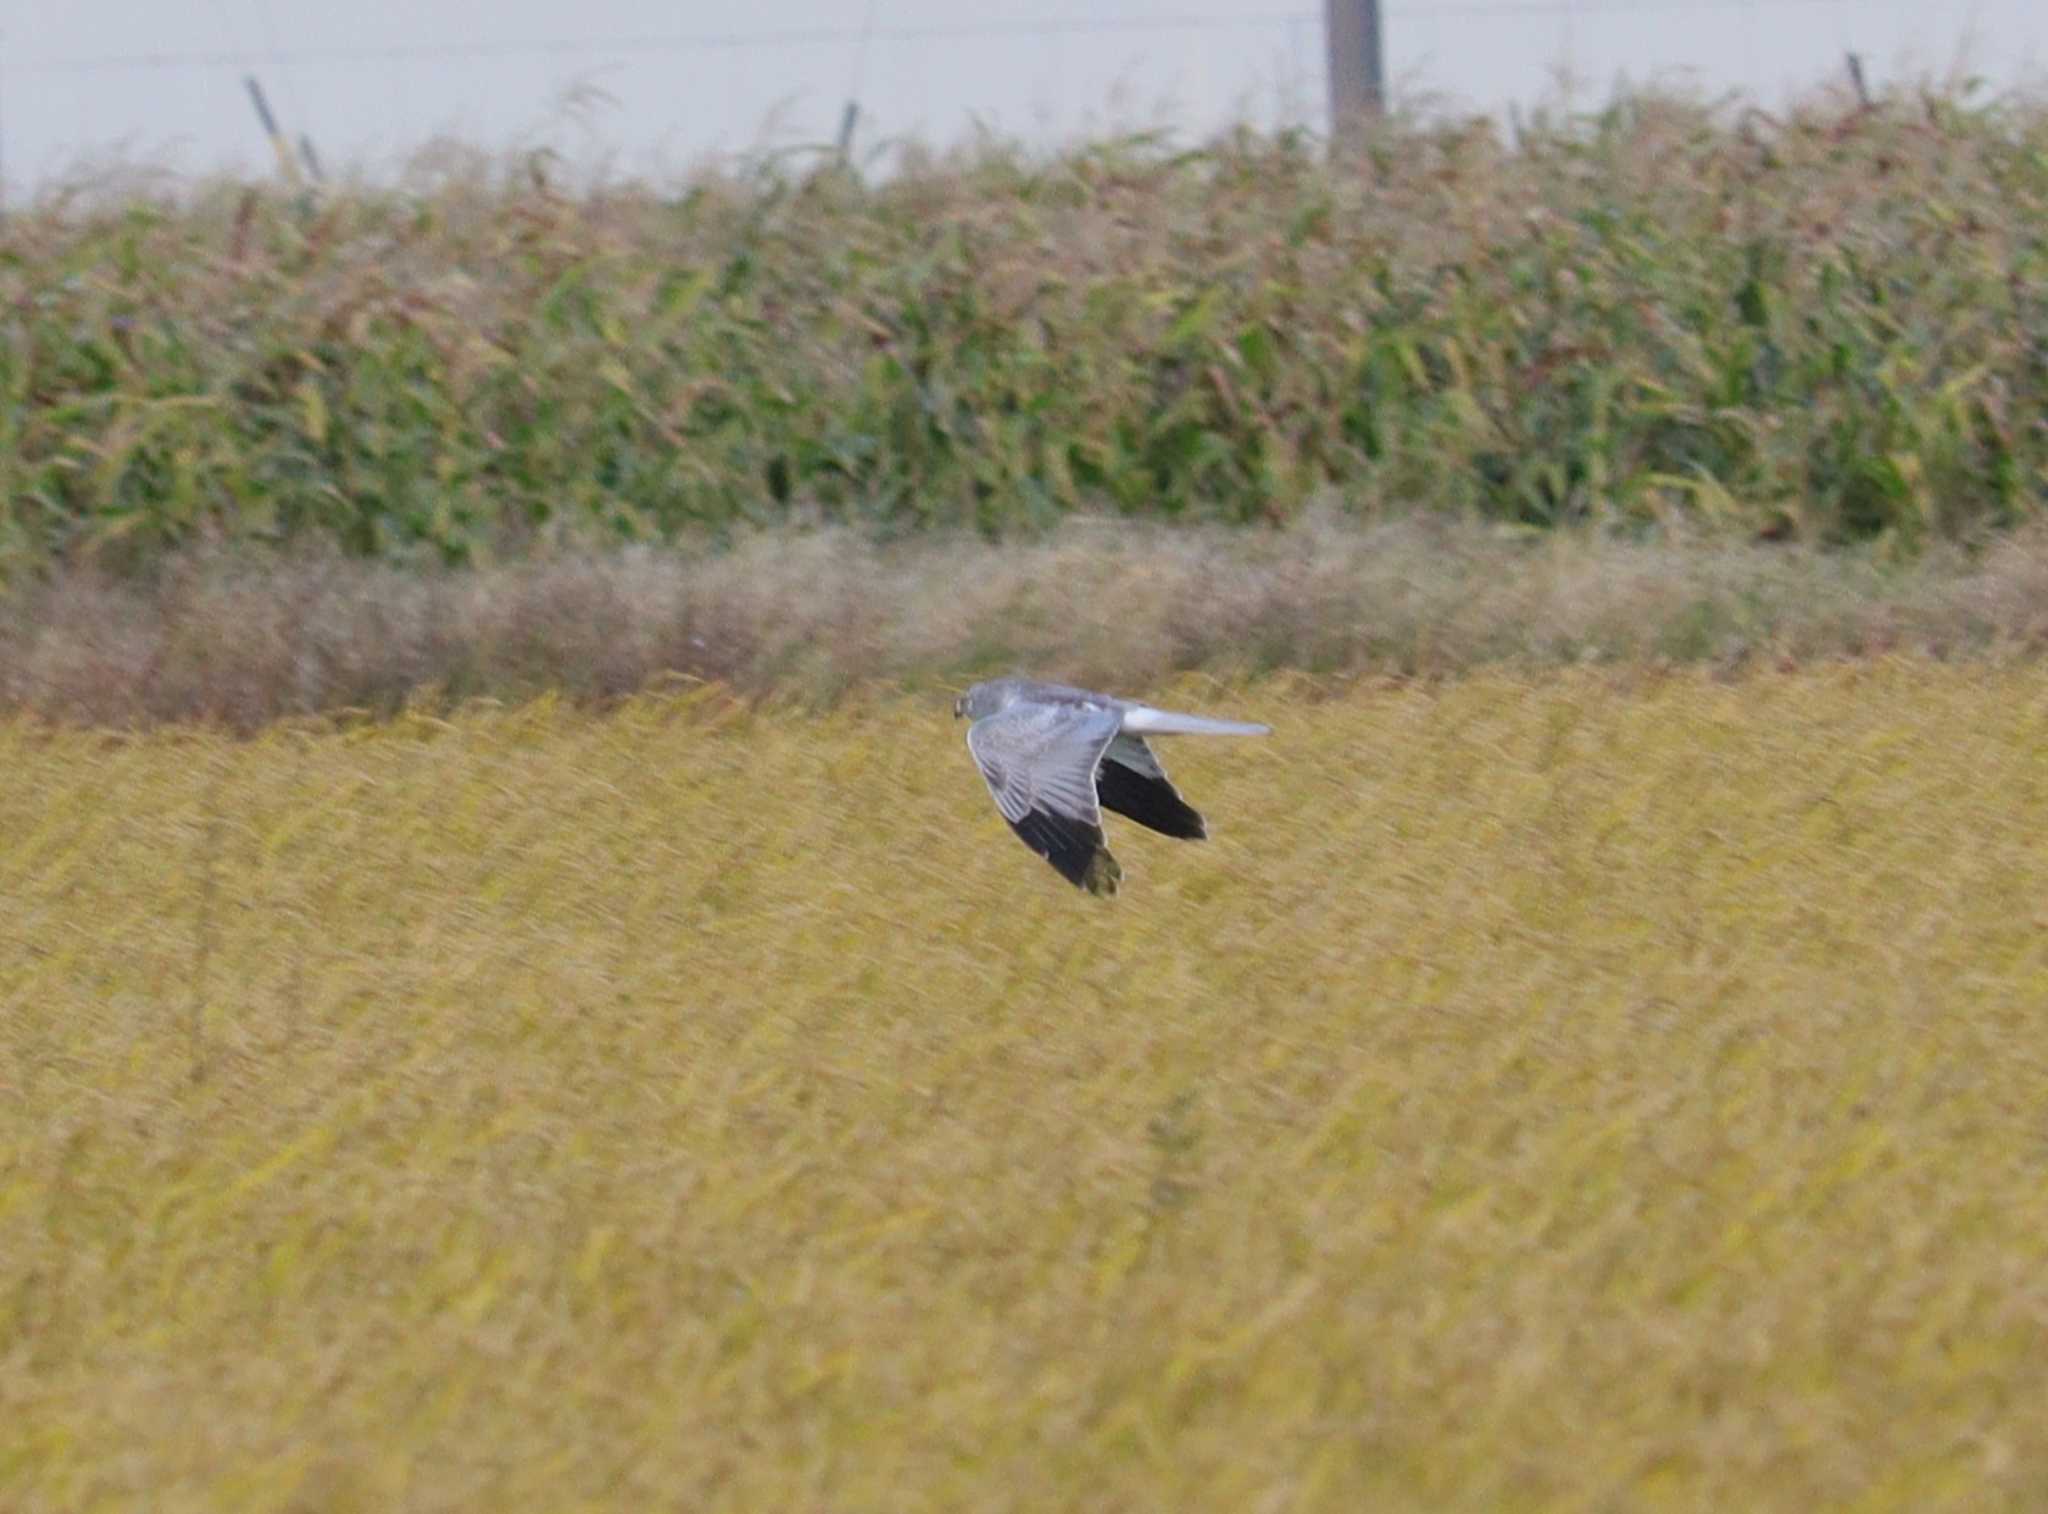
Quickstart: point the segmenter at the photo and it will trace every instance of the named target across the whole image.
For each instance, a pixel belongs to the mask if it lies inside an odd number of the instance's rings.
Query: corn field
[[[1538,530],[1574,524],[1629,535],[1686,527],[1796,541],[1968,542],[2038,514],[2048,493],[2048,117],[2035,105],[1903,96],[1857,111],[1822,101],[1778,119],[1642,95],[1595,115],[1539,121],[1511,144],[1487,123],[1402,121],[1333,162],[1308,138],[1233,136],[1185,150],[1138,138],[1042,157],[993,144],[868,185],[841,171],[708,173],[673,191],[624,186],[565,191],[524,165],[464,169],[400,192],[356,188],[314,204],[254,186],[51,198],[0,225],[0,577],[85,559],[127,570],[179,542],[318,542],[375,558],[470,563],[553,541],[670,541],[752,525],[826,521],[897,534],[939,526],[1016,535],[1079,513],[1238,523],[1286,523],[1321,497],[1370,522],[1417,513]]]

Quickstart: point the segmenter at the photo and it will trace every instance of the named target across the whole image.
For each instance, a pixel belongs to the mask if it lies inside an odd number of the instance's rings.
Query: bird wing
[[[1121,724],[1118,709],[1078,703],[1041,703],[1026,699],[969,726],[967,744],[1002,815],[1019,837],[1071,882],[1094,893],[1114,893],[1121,871],[1106,847],[1096,789],[1096,769]]]
[[[1207,829],[1203,817],[1184,800],[1143,738],[1123,731],[1109,744],[1097,774],[1097,794],[1101,806],[1164,834],[1182,839],[1206,839]]]
[[[1036,704],[1113,708],[1120,713],[1122,731],[1141,734],[1266,735],[1272,733],[1269,724],[1216,718],[1157,708],[1139,701],[1123,699],[1078,687],[1019,678],[1013,681],[1024,701]]]

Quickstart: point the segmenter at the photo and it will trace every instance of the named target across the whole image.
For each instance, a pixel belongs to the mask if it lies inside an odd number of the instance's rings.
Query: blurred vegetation
[[[1724,683],[1697,674],[1500,676],[1312,701],[1289,680],[1165,689],[1175,703],[1272,720],[1271,742],[1161,744],[1215,839],[1192,846],[1111,821],[1127,887],[1107,905],[1064,886],[1002,825],[941,701],[887,698],[807,719],[738,706],[718,692],[634,700],[600,720],[553,702],[372,725],[282,724],[245,743],[183,729],[130,740],[0,722],[0,1505],[9,1510],[1499,1510],[2035,1509],[2048,1482],[2048,1150],[2047,671],[1896,660]]]
[[[1908,653],[1957,662],[2008,664],[2048,652],[2048,526],[2011,531],[1980,551],[1938,544],[1900,562],[1875,549],[1709,540],[1684,532],[1651,543],[1597,539],[1578,531],[1509,535],[1434,517],[1365,527],[1318,510],[1281,529],[1075,518],[1025,540],[988,541],[938,530],[883,543],[852,527],[747,531],[719,550],[555,551],[508,563],[442,569],[305,552],[171,551],[146,578],[81,567],[54,572],[0,601],[0,712],[119,729],[189,721],[249,733],[279,718],[334,712],[444,712],[477,697],[517,702],[547,691],[595,709],[680,679],[713,683],[752,699],[826,709],[890,686],[946,703],[939,690],[1015,670],[1136,695],[1186,672],[1233,678],[1280,670],[1309,674],[1330,690],[1383,677],[1442,680],[1484,669],[1705,667],[1721,674]]]
[[[315,204],[251,186],[54,196],[0,225],[0,577],[79,557],[133,566],[178,541],[320,539],[369,557],[465,562],[560,538],[640,541],[787,520],[1014,532],[1081,511],[1235,522],[1286,521],[1324,492],[1366,518],[1433,512],[1539,529],[1571,522],[1630,533],[1681,520],[1773,539],[1967,542],[2042,510],[2048,469],[2048,108],[1904,94],[1865,109],[1819,99],[1780,118],[1648,95],[1502,132],[1489,123],[1397,120],[1334,161],[1309,137],[1234,135],[1185,152],[1141,137],[1041,157],[990,143],[868,183],[842,168],[707,173],[676,194],[629,187],[560,190],[533,164],[474,168],[399,190],[348,189]]]

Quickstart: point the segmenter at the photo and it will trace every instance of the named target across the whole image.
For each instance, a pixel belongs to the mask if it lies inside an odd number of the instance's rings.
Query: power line
[[[426,44],[339,46],[265,50],[231,50],[94,55],[18,61],[11,66],[17,71],[92,71],[128,68],[237,67],[294,62],[371,63],[560,54],[703,51],[849,44],[866,38],[884,42],[996,39],[1070,34],[1145,33],[1266,29],[1315,18],[1312,13],[1273,12],[1247,16],[1205,14],[1118,19],[1098,18],[863,28],[839,26],[752,32],[641,34],[594,38],[565,38]]]
[[[169,68],[288,66],[295,63],[386,64],[393,62],[526,56],[771,49],[806,46],[1093,35],[1255,31],[1321,24],[1320,11],[1273,11],[1249,14],[1205,12],[1125,17],[1080,17],[919,25],[838,25],[748,32],[648,33],[591,38],[534,38],[518,40],[191,51],[164,51],[10,60],[12,72],[82,72]],[[1449,0],[1422,6],[1386,7],[1390,19],[1431,21],[1632,13],[1677,14],[1749,8],[1839,7],[1843,0]],[[1860,0],[1860,4],[1896,8],[1909,0]]]
[[[1759,10],[1827,7],[1839,9],[1845,0],[1474,0],[1470,3],[1433,5],[1423,8],[1393,8],[1391,16],[1412,20],[1445,18],[1468,19],[1616,14],[1664,14],[1754,9]],[[1869,8],[1900,9],[1921,0],[1846,0]]]

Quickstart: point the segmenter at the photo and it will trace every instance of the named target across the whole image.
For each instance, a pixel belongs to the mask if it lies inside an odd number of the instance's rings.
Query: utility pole
[[[1381,114],[1385,103],[1385,90],[1380,0],[1324,0],[1332,139],[1342,138],[1364,120]]]

